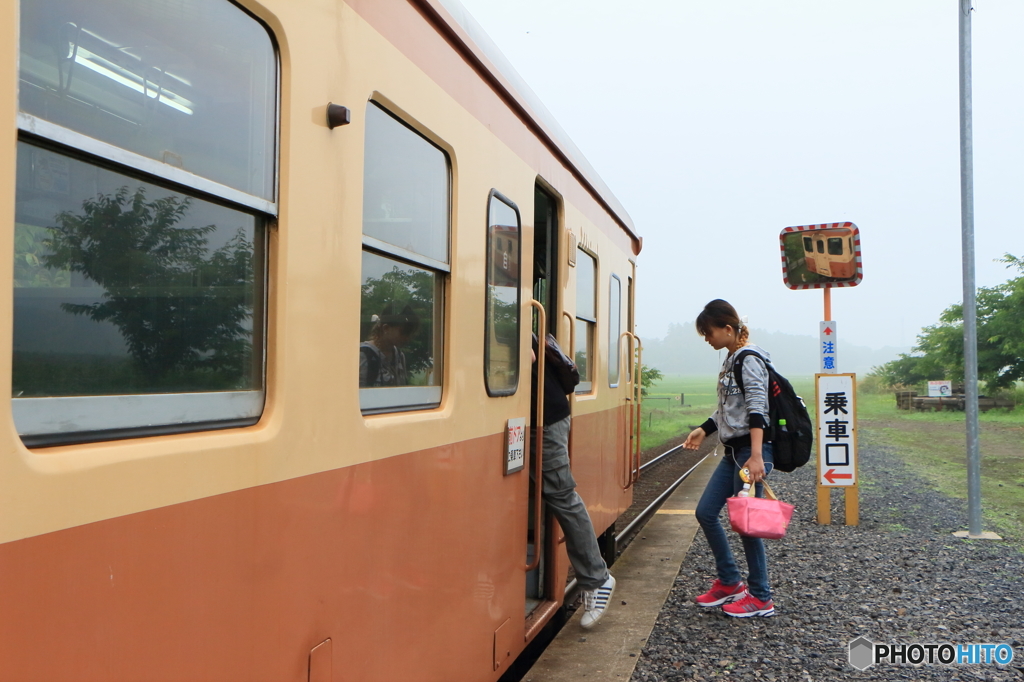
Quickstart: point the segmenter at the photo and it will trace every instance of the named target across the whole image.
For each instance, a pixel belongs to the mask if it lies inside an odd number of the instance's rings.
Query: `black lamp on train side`
[[[339,126],[346,125],[351,122],[351,116],[350,111],[347,107],[332,103],[328,103],[326,111],[327,125],[331,130]]]

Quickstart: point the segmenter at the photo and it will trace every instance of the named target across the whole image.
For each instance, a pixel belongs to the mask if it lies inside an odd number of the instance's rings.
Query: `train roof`
[[[427,5],[452,32],[449,38],[459,43],[478,68],[490,76],[491,84],[506,100],[512,108],[517,110],[527,123],[557,156],[561,157],[584,187],[615,219],[634,240],[640,241],[632,220],[622,205],[554,117],[505,57],[490,37],[458,0],[418,0],[423,5]]]

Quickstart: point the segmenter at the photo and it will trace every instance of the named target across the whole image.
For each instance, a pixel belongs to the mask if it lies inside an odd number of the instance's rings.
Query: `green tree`
[[[995,287],[982,287],[977,291],[978,375],[990,389],[1005,388],[1024,378],[1024,260],[1007,253],[1001,261],[1023,274]],[[964,377],[963,304],[955,304],[942,313],[939,324],[925,329],[919,339],[918,348],[946,369],[948,377]]]
[[[945,378],[946,372],[943,367],[935,363],[934,358],[920,355],[900,354],[898,358],[883,365],[875,367],[869,372],[869,376],[878,377],[882,384],[889,387],[898,386],[913,386],[929,380],[939,380]]]
[[[990,389],[1005,388],[1024,378],[1024,260],[1007,253],[1001,261],[1011,268],[1015,268],[1022,274],[994,287],[979,287],[977,294],[978,375]],[[925,328],[919,336],[912,356],[903,356],[872,371],[886,383],[911,385],[927,380],[938,379],[963,380],[964,374],[963,304],[956,304],[943,311],[937,324]]]
[[[644,364],[637,369],[641,374],[640,380],[641,386],[641,395],[647,395],[650,389],[656,383],[664,378],[662,372],[656,368],[650,367]]]

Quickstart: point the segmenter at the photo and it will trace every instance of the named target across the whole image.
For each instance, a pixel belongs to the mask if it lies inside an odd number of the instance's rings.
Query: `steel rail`
[[[682,444],[668,450],[657,457],[645,463],[640,466],[640,470],[642,471],[646,468],[656,463],[662,459],[670,455],[683,448]]]

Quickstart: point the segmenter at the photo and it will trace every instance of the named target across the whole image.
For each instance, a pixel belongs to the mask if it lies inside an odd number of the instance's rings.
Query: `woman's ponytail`
[[[737,333],[738,345],[741,347],[747,345],[749,337],[749,328],[741,322],[739,328],[738,326]]]

